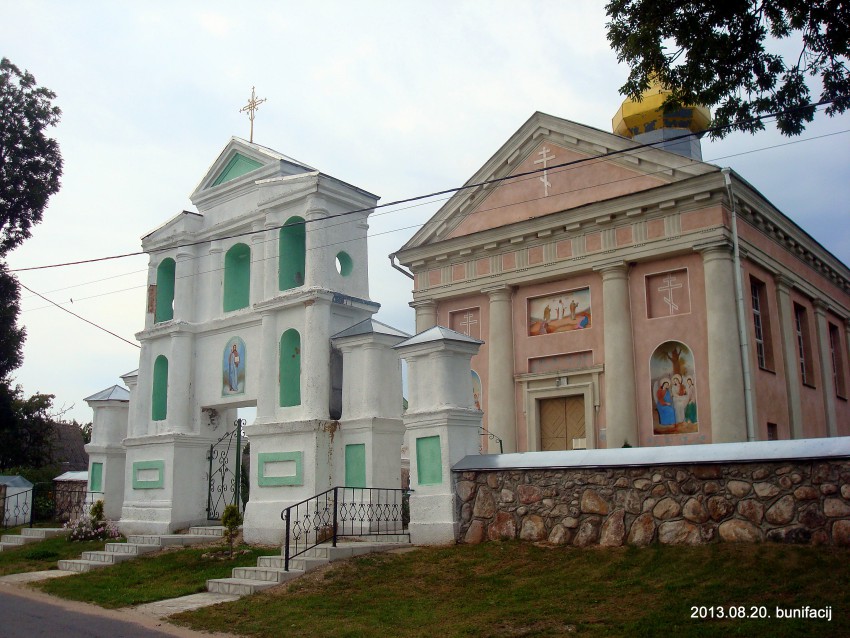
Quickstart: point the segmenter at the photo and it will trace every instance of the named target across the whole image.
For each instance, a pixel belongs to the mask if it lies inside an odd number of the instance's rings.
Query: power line
[[[79,315],[56,303],[44,296],[19,282],[21,287],[62,310],[67,313],[121,340],[135,347],[140,348],[139,345],[128,340],[102,326],[91,321]]]
[[[424,200],[439,196],[535,175],[543,172],[572,166],[592,161],[630,153],[659,145],[725,130],[741,124],[737,123],[705,129],[696,133],[688,133],[657,141],[639,144],[628,148],[608,151],[596,156],[578,159],[542,168],[442,190],[363,208],[355,209],[313,220],[302,220],[292,223],[288,222],[259,231],[252,230],[214,238],[195,241],[159,249],[155,249],[69,262],[13,269],[8,272],[21,272],[85,264],[174,250],[208,243],[212,241],[221,241],[289,227],[304,225],[314,222],[323,222],[327,220],[401,204]],[[805,108],[822,106],[832,104],[832,99],[752,118],[749,122],[755,122],[777,117]]]

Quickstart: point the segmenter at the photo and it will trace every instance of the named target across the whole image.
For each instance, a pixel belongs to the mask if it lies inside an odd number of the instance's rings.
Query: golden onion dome
[[[642,93],[642,98],[639,102],[626,98],[612,119],[613,132],[624,137],[632,138],[638,135],[666,128],[671,129],[687,129],[694,133],[703,131],[708,127],[711,117],[709,109],[702,106],[687,106],[664,113],[663,104],[672,91],[663,88],[657,80],[652,80],[648,89]]]

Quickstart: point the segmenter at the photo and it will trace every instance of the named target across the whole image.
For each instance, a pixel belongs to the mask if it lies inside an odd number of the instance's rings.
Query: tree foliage
[[[54,418],[50,413],[52,406],[53,395],[37,393],[25,399],[21,387],[11,388],[9,384],[3,382],[0,386],[0,469],[15,467],[29,467],[36,468],[51,464],[53,460],[53,447],[55,439]]]
[[[632,69],[621,93],[637,98],[655,76],[665,88],[672,91],[666,107],[673,108],[683,104],[699,104],[714,108],[712,127],[729,127],[712,133],[712,137],[722,137],[731,130],[754,132],[765,128],[758,116],[782,112],[776,119],[777,128],[786,136],[799,135],[813,118],[816,109],[811,102],[826,103],[826,112],[831,115],[844,112],[850,105],[850,77],[847,66],[850,49],[850,3],[840,0],[687,0],[611,0],[605,8],[609,17],[608,38],[620,59]],[[775,51],[785,45],[781,40],[795,41],[800,38],[799,55],[787,59]],[[820,97],[815,101],[807,84],[807,78],[814,78],[821,83]]]
[[[0,383],[7,381],[10,373],[22,364],[22,353],[21,348],[25,338],[25,328],[17,326],[17,321],[20,310],[20,296],[18,283],[14,276],[7,272],[5,264],[0,261]]]
[[[5,57],[0,62],[0,258],[31,236],[31,226],[40,222],[49,197],[59,190],[62,171],[62,160],[57,141],[46,136],[45,129],[58,123],[61,115],[60,109],[52,104],[56,96],[50,89],[36,86],[35,78],[26,71],[22,72]]]

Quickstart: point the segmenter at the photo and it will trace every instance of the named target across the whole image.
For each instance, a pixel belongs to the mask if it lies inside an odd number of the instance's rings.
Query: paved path
[[[43,593],[8,583],[0,583],[0,634],[5,638],[163,638],[171,637],[186,638],[213,637],[234,638],[227,634],[209,634],[172,626],[153,616],[133,610],[106,610],[94,605],[55,598]]]

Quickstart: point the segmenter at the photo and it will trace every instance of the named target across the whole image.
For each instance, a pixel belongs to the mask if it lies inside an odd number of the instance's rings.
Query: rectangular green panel
[[[363,488],[367,487],[366,482],[366,455],[365,444],[350,444],[345,446],[345,486]]]
[[[419,485],[436,485],[442,483],[442,469],[440,437],[438,436],[416,438],[417,477]]]
[[[91,464],[89,484],[89,491],[94,492],[103,492],[103,487],[102,479],[103,473],[103,463],[94,462]]]
[[[139,461],[133,463],[132,474],[132,479],[133,489],[155,489],[164,487],[164,473],[165,465],[163,460],[155,460],[153,461]],[[140,479],[140,473],[144,474]],[[156,477],[154,479],[154,471]]]
[[[298,486],[303,485],[303,452],[258,453],[258,485],[262,487],[283,486]]]

